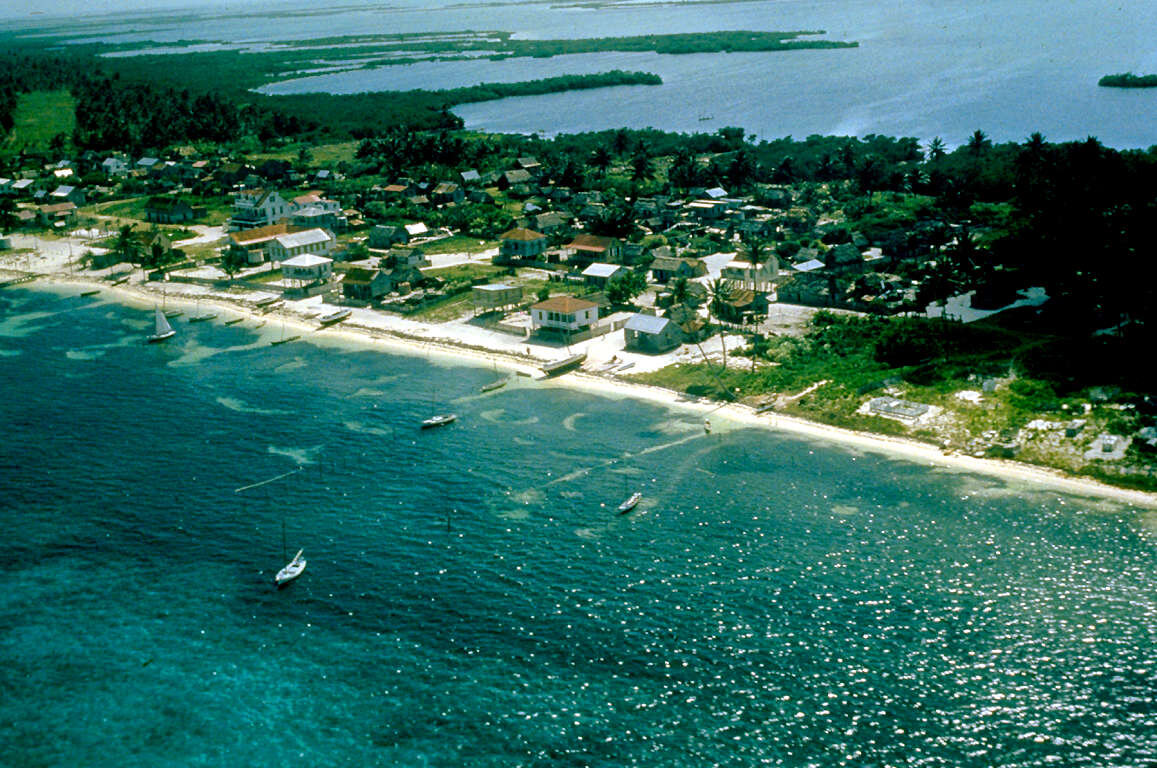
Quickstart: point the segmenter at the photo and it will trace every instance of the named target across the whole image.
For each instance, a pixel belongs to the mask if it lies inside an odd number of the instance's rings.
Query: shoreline
[[[547,360],[518,352],[472,345],[434,334],[436,327],[430,325],[431,337],[346,321],[337,325],[320,327],[309,323],[308,318],[281,308],[264,311],[259,307],[246,305],[246,298],[206,294],[202,296],[165,292],[164,301],[185,309],[201,305],[250,320],[282,319],[286,329],[302,334],[299,341],[312,341],[311,332],[324,331],[324,338],[381,348],[389,352],[412,356],[433,352],[449,361],[499,366],[515,374],[603,396],[628,397],[704,416],[718,414],[728,421],[745,427],[772,430],[912,461],[926,466],[962,471],[1015,482],[1024,482],[1079,496],[1104,499],[1157,510],[1157,493],[1117,487],[1089,478],[1069,475],[1059,470],[1007,460],[944,453],[936,446],[901,437],[861,432],[774,412],[759,413],[751,406],[699,398],[692,399],[676,391],[617,378],[610,375],[581,369],[554,378],[543,375],[539,365]],[[91,277],[48,273],[15,287],[34,288],[38,285],[58,287],[99,288],[124,306],[146,306],[157,303],[158,294],[138,281],[115,285]],[[316,304],[330,311],[334,305]]]

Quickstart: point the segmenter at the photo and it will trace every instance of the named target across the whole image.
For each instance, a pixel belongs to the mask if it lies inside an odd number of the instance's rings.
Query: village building
[[[437,204],[460,203],[465,199],[465,193],[461,186],[453,182],[442,182],[435,186],[430,195],[432,201]]]
[[[331,232],[318,228],[276,235],[269,243],[266,248],[266,258],[272,262],[284,262],[297,256],[306,254],[327,255],[333,252],[336,246],[336,239]]]
[[[598,321],[598,306],[595,302],[570,296],[556,296],[532,305],[530,309],[532,328],[536,330],[544,330],[571,334],[588,329]]]
[[[290,204],[275,191],[260,189],[250,189],[235,193],[233,204],[233,214],[229,222],[230,230],[242,230],[271,225],[290,218]]]
[[[61,228],[72,225],[75,221],[77,213],[77,206],[71,201],[41,205],[38,209],[38,220],[41,225],[57,228]]]
[[[769,302],[766,294],[748,289],[739,288],[731,291],[729,295],[720,302],[716,311],[722,321],[734,323],[743,323],[750,322],[756,318],[766,316],[768,312]]]
[[[420,248],[395,248],[390,251],[385,260],[393,268],[403,268],[419,269],[432,266],[431,262],[426,257],[424,251]]]
[[[737,258],[727,263],[722,269],[721,277],[757,291],[762,290],[769,290],[774,283],[778,272],[778,258],[768,253],[765,260],[755,265],[747,260]]]
[[[673,321],[680,329],[684,342],[696,342],[703,339],[707,330],[706,322],[693,307],[683,303],[670,306],[663,315]]]
[[[389,276],[380,270],[356,267],[348,270],[343,278],[342,287],[343,296],[350,299],[369,302],[376,300],[388,294],[392,288],[392,282]]]
[[[156,223],[177,223],[192,220],[195,215],[194,209],[186,202],[177,197],[161,196],[150,198],[146,203],[144,211],[146,221]]]
[[[322,228],[336,231],[345,229],[348,224],[348,219],[336,201],[320,200],[316,204],[293,208],[290,217],[290,224],[305,228]]]
[[[534,179],[529,172],[521,169],[504,172],[498,179],[497,186],[504,191],[520,185],[529,186]]]
[[[569,213],[557,210],[538,214],[533,217],[533,230],[549,235],[569,227],[572,218]]]
[[[522,302],[523,291],[521,286],[514,286],[502,283],[473,286],[471,293],[471,302],[475,314],[497,311],[517,306]]]
[[[297,283],[298,289],[317,283],[328,281],[332,276],[333,259],[313,253],[304,253],[284,260],[281,264],[281,271],[284,278],[292,283]]]
[[[654,283],[665,284],[680,278],[690,279],[702,276],[707,273],[706,265],[699,259],[670,256],[671,250],[667,245],[654,250],[655,256],[651,263],[650,269]]]
[[[727,203],[719,200],[696,200],[686,204],[685,208],[690,215],[702,221],[717,221],[721,219],[727,209]]]
[[[60,185],[49,195],[51,202],[57,203],[66,202],[71,202],[78,206],[84,205],[86,201],[86,193],[82,188],[70,185]]]
[[[589,264],[593,262],[612,263],[621,263],[622,257],[622,242],[616,238],[587,234],[579,234],[566,247],[571,254],[570,261],[583,264]]]
[[[26,199],[32,196],[37,187],[37,183],[35,179],[23,178],[13,182],[9,187],[11,195],[18,198]]]
[[[545,252],[548,240],[546,235],[529,229],[521,228],[516,228],[499,235],[500,247],[498,263],[508,263],[519,260],[534,260]]]
[[[386,249],[395,245],[408,243],[410,236],[403,226],[377,225],[370,231],[367,242],[369,248]]]
[[[270,245],[279,236],[302,231],[298,228],[290,227],[285,221],[280,223],[232,233],[228,235],[226,248],[236,252],[243,252],[247,263],[253,265],[272,260],[267,257],[267,251]]]
[[[630,269],[622,265],[595,262],[586,267],[582,272],[585,284],[599,290],[605,290],[610,282],[629,273]]]
[[[124,159],[114,156],[110,156],[101,162],[101,169],[106,176],[120,176],[127,175],[129,170],[128,164]]]
[[[679,346],[683,340],[683,333],[679,326],[669,318],[643,314],[634,314],[628,319],[624,328],[624,335],[627,349],[642,352],[656,354],[666,352]]]

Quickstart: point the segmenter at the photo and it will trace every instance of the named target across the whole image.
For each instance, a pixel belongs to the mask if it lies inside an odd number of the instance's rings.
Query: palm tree
[[[757,333],[752,335],[750,342],[750,350],[752,365],[752,374],[756,369],[756,364],[759,359],[766,359],[771,348],[770,343],[766,337],[761,333]]]
[[[929,143],[927,153],[927,157],[928,161],[934,161],[940,159],[946,154],[946,149],[944,141],[937,135]]]
[[[771,246],[769,242],[756,236],[749,236],[743,239],[744,248],[748,261],[751,265],[751,286],[753,290],[759,290],[759,268],[771,255]]]
[[[675,279],[672,285],[671,294],[673,307],[686,304],[690,294],[688,286],[689,281],[687,277],[683,276]]]
[[[719,278],[708,284],[708,309],[710,316],[714,317],[720,326],[720,338],[722,354],[722,369],[726,371],[727,363],[727,356],[725,340],[726,330],[722,324],[722,318],[726,314],[728,305],[734,294],[734,286],[731,281]]]
[[[612,162],[612,155],[605,145],[600,145],[594,150],[590,159],[589,164],[600,171],[601,175],[605,176]]]
[[[674,188],[686,189],[697,184],[699,173],[699,167],[694,155],[686,147],[680,146],[675,152],[668,170],[668,181]]]
[[[991,142],[982,130],[977,129],[969,139],[967,146],[970,153],[975,158],[979,158],[985,151],[991,147]]]
[[[649,180],[653,174],[653,167],[651,158],[648,149],[644,146],[640,145],[632,158],[632,181],[641,182]]]
[[[113,246],[113,252],[119,256],[121,261],[126,261],[134,265],[138,262],[138,258],[140,254],[140,245],[137,237],[134,231],[136,225],[126,224],[120,228],[116,241]]]
[[[614,132],[612,139],[612,148],[616,154],[620,156],[625,155],[631,144],[631,136],[625,128],[620,128]]]

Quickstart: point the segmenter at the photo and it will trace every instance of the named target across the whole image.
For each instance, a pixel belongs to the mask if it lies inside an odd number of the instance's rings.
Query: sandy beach
[[[354,308],[349,319],[337,325],[321,327],[317,319],[340,307],[323,303],[319,297],[295,301],[282,299],[276,292],[247,290],[225,293],[194,284],[141,282],[139,271],[130,281],[113,286],[107,273],[66,271],[60,257],[37,255],[33,264],[39,277],[26,286],[84,290],[99,288],[101,297],[126,305],[145,308],[162,304],[187,311],[218,312],[215,323],[237,318],[272,341],[297,334],[304,340],[328,340],[354,344],[366,344],[393,353],[437,357],[449,362],[470,362],[540,379],[547,386],[570,387],[613,397],[631,397],[710,418],[715,432],[738,427],[754,427],[791,433],[805,438],[827,441],[933,466],[996,477],[1012,483],[1028,483],[1062,492],[1157,509],[1157,494],[1114,487],[1087,478],[1073,477],[1051,469],[1005,460],[945,454],[935,446],[911,440],[838,428],[774,412],[760,413],[750,406],[687,396],[671,390],[639,384],[599,369],[614,359],[631,365],[623,374],[654,370],[682,360],[698,359],[688,351],[657,356],[628,353],[623,348],[621,335],[614,334],[574,345],[570,351],[587,353],[585,368],[547,379],[539,366],[568,354],[566,350],[461,322],[430,325],[375,310]],[[9,256],[0,280],[9,280],[26,274],[17,258]],[[272,308],[259,306],[258,300],[276,297],[279,301]]]

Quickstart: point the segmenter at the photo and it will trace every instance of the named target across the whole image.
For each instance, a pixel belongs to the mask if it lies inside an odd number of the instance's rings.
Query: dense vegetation
[[[268,82],[333,61],[330,70],[383,67],[429,59],[443,60],[484,54],[493,59],[618,51],[675,54],[735,51],[785,51],[806,48],[853,48],[855,43],[799,38],[821,32],[726,32],[560,40],[519,40],[504,32],[477,32],[364,36],[301,41],[271,50],[233,50],[187,53],[176,56],[141,53],[155,44],[145,41],[118,45],[76,44],[44,56],[42,42],[10,37],[0,42],[5,50],[0,68],[0,130],[11,131],[19,93],[67,88],[79,99],[77,145],[96,148],[160,146],[177,141],[232,141],[251,134],[265,141],[273,137],[303,135],[366,136],[394,124],[428,129],[461,127],[460,121],[448,111],[456,104],[577,89],[660,84],[658,75],[615,71],[597,74],[565,76],[520,83],[489,83],[447,90],[368,93],[338,96],[317,93],[268,96],[254,91]],[[100,57],[105,52],[136,53],[128,56]]]
[[[1157,75],[1138,75],[1131,73],[1121,73],[1103,76],[1098,82],[1099,86],[1107,87],[1128,88],[1148,88],[1157,87]]]

